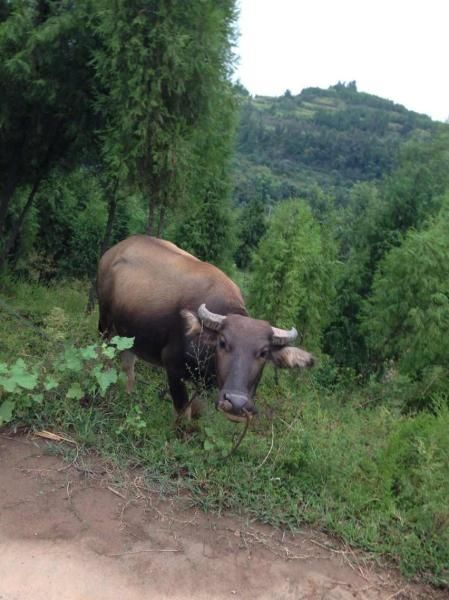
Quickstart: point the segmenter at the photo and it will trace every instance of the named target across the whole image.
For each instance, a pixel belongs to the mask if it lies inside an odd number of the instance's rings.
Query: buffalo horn
[[[206,307],[204,303],[198,308],[198,315],[199,317],[207,328],[217,331],[221,326],[223,322],[226,318],[225,316],[210,312]]]
[[[272,344],[282,346],[286,345],[294,341],[298,335],[297,329],[293,327],[290,331],[274,327],[272,327],[273,336],[272,339]]]

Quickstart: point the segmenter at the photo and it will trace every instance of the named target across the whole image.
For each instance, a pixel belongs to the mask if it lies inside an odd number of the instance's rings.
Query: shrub
[[[387,254],[375,276],[372,297],[365,302],[361,330],[366,333],[371,350],[377,361],[392,361],[396,364],[398,371],[420,385],[415,387],[408,403],[427,407],[435,394],[447,392],[449,381],[449,239],[447,228],[449,209],[445,208],[435,220],[423,231],[411,231],[400,246]]]
[[[278,206],[267,231],[255,253],[253,265],[254,272],[249,295],[249,304],[254,314],[261,318],[269,320],[276,326],[290,328],[294,323],[302,335],[301,343],[315,351],[319,349],[323,329],[328,322],[331,314],[335,291],[335,284],[337,266],[334,243],[327,237],[325,230],[315,221],[310,210],[305,203],[297,201],[288,201]]]

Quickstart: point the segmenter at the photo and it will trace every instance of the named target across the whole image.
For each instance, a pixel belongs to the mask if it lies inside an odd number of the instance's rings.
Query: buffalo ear
[[[185,325],[185,335],[189,338],[194,338],[200,336],[201,343],[209,345],[214,345],[217,340],[217,332],[211,330],[203,326],[202,322],[198,318],[194,313],[184,308],[180,313]]]
[[[274,365],[281,368],[304,368],[313,366],[314,362],[314,357],[306,351],[300,348],[289,346],[283,346],[285,347],[278,348],[272,347],[270,358]]]
[[[200,333],[202,328],[201,323],[197,317],[194,313],[186,309],[182,309],[180,312],[182,319],[183,317],[185,328],[185,333],[187,337],[192,337]]]

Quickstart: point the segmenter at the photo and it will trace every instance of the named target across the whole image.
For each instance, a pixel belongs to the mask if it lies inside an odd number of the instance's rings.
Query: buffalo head
[[[201,343],[212,346],[215,350],[216,374],[219,391],[215,406],[233,420],[246,420],[247,416],[253,416],[256,412],[253,398],[267,360],[282,368],[309,367],[314,363],[313,356],[305,350],[288,345],[299,335],[294,327],[288,331],[271,326],[267,321],[255,319],[237,314],[221,315],[210,312],[203,303],[195,315],[192,311],[183,310],[182,315],[186,322],[186,333],[189,338],[201,335]]]

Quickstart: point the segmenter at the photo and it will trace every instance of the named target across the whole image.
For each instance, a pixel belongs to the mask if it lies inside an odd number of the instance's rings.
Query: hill
[[[297,196],[308,197],[315,195],[318,186],[336,197],[337,202],[345,204],[346,190],[356,182],[379,179],[393,169],[400,145],[412,137],[426,137],[439,126],[430,117],[411,111],[389,100],[358,91],[354,81],[347,84],[339,83],[326,90],[318,88],[306,88],[296,97],[288,91],[281,97],[276,98],[261,96],[252,97],[241,87],[241,108],[237,139],[235,170],[236,189],[235,196],[237,203],[244,203],[256,195],[267,201]]]

